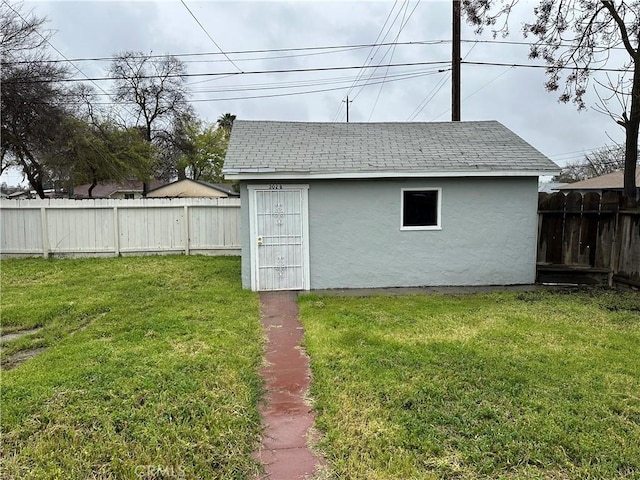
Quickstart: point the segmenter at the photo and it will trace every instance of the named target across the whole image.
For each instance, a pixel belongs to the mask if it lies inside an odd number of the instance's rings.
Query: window
[[[402,189],[402,198],[401,207],[402,211],[401,230],[441,230],[441,189],[437,189]]]
[[[133,193],[125,193],[124,196],[125,199],[135,199],[135,194]]]

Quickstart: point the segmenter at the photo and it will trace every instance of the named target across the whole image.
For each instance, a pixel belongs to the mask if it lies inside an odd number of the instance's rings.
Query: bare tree
[[[594,69],[606,66],[614,50],[624,52],[626,60],[622,68],[624,79],[612,86],[614,93],[620,96],[620,111],[614,117],[625,132],[624,194],[635,199],[635,179],[638,156],[638,138],[640,126],[640,1],[634,0],[539,0],[534,9],[535,22],[525,23],[522,28],[524,35],[537,38],[530,49],[529,58],[542,58],[546,63],[547,80],[544,87],[549,91],[561,91],[559,98],[562,102],[574,102],[578,109],[586,108],[584,98]],[[494,34],[508,34],[508,20],[513,7],[520,0],[460,0],[468,22],[476,27],[479,33],[486,27],[491,28]],[[560,87],[564,76],[564,88]]]
[[[17,3],[13,5],[3,0],[0,6],[0,46],[3,63],[24,61],[42,52],[42,50],[51,34],[50,32],[44,29],[46,18],[36,16],[33,11],[25,12],[23,6]]]
[[[607,146],[593,151],[585,155],[583,159],[573,162],[568,162],[561,170],[560,175],[554,177],[554,181],[571,183],[603,175],[624,169],[624,146],[618,145]]]
[[[139,127],[147,141],[156,144],[171,143],[173,128],[178,120],[192,110],[187,101],[188,90],[185,81],[186,68],[184,63],[173,56],[159,57],[151,57],[140,52],[122,52],[110,67],[110,74],[115,78],[115,101],[121,103],[125,111],[130,113],[133,126]],[[158,165],[159,173],[167,169],[167,165]]]

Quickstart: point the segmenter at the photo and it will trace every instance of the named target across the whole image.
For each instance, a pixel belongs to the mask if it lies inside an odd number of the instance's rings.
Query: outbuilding
[[[242,246],[242,287],[258,291],[419,286],[462,286],[532,284],[535,280],[538,176],[556,174],[560,170],[552,161],[497,121],[422,123],[315,123],[235,120],[225,162],[225,177],[240,183]]]
[[[181,179],[154,189],[147,192],[146,198],[218,198],[239,197],[238,193],[234,190],[233,185],[220,183],[215,184],[191,179]]]

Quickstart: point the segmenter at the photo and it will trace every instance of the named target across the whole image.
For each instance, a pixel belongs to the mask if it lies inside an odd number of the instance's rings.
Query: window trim
[[[442,187],[419,187],[415,188],[401,188],[400,217],[400,231],[435,231],[442,230],[442,220],[441,216],[442,202]],[[404,226],[404,191],[433,191],[437,192],[437,205],[436,210],[437,220],[436,225],[422,226]]]

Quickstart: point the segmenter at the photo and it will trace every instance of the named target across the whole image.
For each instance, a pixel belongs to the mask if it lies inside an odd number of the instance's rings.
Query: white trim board
[[[225,172],[225,178],[231,180],[252,180],[259,181],[282,180],[303,180],[326,179],[367,179],[390,178],[435,178],[484,177],[535,177],[553,175],[559,173],[559,170],[543,170],[537,171],[515,170],[485,171],[438,171],[430,172],[396,171],[354,172],[326,173],[284,172],[235,172],[229,171]]]

